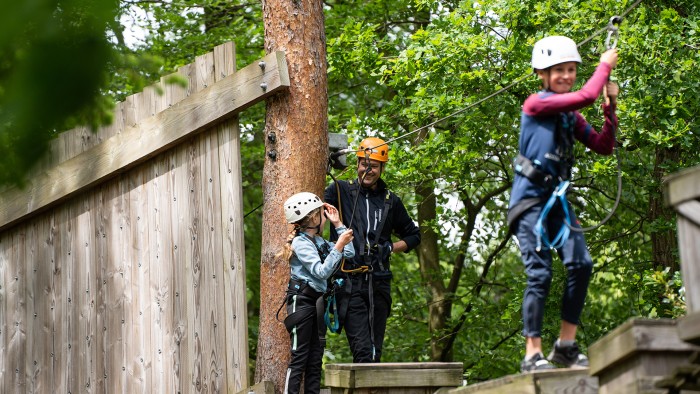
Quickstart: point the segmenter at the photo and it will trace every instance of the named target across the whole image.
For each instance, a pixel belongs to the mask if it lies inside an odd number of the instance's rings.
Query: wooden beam
[[[663,180],[665,192],[665,201],[667,205],[674,206],[685,201],[700,198],[700,166],[693,167],[683,170],[670,175]]]
[[[439,390],[437,394],[464,394],[468,393],[489,394],[501,394],[505,393],[514,394],[563,393],[598,394],[598,378],[589,376],[587,369],[570,369],[562,368],[557,369],[510,375],[488,381],[465,386],[449,390]]]
[[[691,352],[695,349],[691,345],[680,340],[677,333],[676,320],[670,319],[657,319],[632,318],[607,334],[589,347],[590,367],[590,375],[597,376],[604,373],[606,369],[631,357],[640,352]]]
[[[107,139],[102,143],[64,162],[29,177],[26,189],[10,188],[0,193],[0,231],[29,215],[37,213],[76,193],[128,169],[168,149],[189,136],[223,121],[248,107],[288,88],[290,84],[284,52],[277,51],[272,53],[222,80],[193,94],[163,111],[134,125],[128,125],[123,132]]]
[[[247,388],[247,389],[239,391],[237,394],[275,394],[274,386],[273,382],[269,381],[263,381],[256,384]]]
[[[354,389],[372,388],[377,389],[401,388],[403,389],[425,387],[439,388],[444,387],[459,387],[462,382],[463,366],[461,362],[446,363],[430,362],[423,363],[377,363],[355,364],[326,364],[325,379],[326,385],[331,388]]]

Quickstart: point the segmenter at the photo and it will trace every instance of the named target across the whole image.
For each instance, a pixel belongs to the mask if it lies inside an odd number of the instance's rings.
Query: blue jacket
[[[519,144],[519,152],[543,171],[555,177],[562,175],[560,166],[563,150],[573,148],[562,146],[557,139],[557,123],[559,123],[565,138],[573,144],[574,138],[595,152],[606,155],[612,154],[614,144],[614,131],[617,125],[614,106],[603,105],[605,119],[602,132],[598,133],[577,110],[595,102],[608,79],[612,67],[606,63],[600,63],[593,75],[579,91],[557,94],[550,91],[542,91],[532,95],[524,102],[521,118],[521,128]],[[509,207],[511,211],[525,200],[547,197],[551,190],[546,190],[517,172],[514,178]],[[564,168],[563,171],[570,171],[572,168]]]
[[[292,278],[307,282],[315,290],[322,293],[326,291],[327,287],[327,280],[337,268],[342,257],[351,258],[355,255],[353,244],[349,243],[344,247],[342,255],[334,247],[335,243],[326,241],[322,237],[318,236],[311,237],[301,233],[292,240],[292,247],[294,252],[290,260],[290,268]],[[321,249],[328,248],[329,252],[328,256],[322,262],[317,247]],[[339,235],[346,231],[346,227],[341,226],[335,229]]]

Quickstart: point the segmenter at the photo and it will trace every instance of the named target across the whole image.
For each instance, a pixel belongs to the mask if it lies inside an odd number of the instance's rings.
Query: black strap
[[[513,167],[515,172],[526,177],[533,183],[546,189],[554,188],[558,180],[552,175],[547,173],[539,168],[529,159],[521,154],[519,154],[513,162]]]
[[[288,303],[289,299],[295,295],[312,299],[322,298],[323,294],[314,290],[307,282],[294,278],[290,278],[288,288],[280,306],[276,313],[276,320],[280,322],[279,314],[283,307]],[[312,308],[315,311],[316,307],[310,308],[312,307],[302,307],[293,313],[289,315],[282,321],[289,332],[293,327],[314,314],[310,314]]]
[[[555,139],[559,152],[559,176],[560,180],[566,180],[570,178],[572,169],[575,161],[574,154],[574,143],[573,130],[575,119],[573,112],[563,112],[557,117],[556,126]]]
[[[385,190],[384,201],[384,209],[376,234],[377,234],[373,245],[369,245],[370,249],[376,249],[389,213],[393,203],[393,199],[391,197],[391,193],[389,190]],[[356,200],[358,196],[358,184],[351,181],[348,184],[348,189],[353,200]],[[364,257],[366,252],[365,247],[369,244],[365,238],[365,233],[361,230],[361,238],[359,256]],[[379,260],[380,267],[378,268],[384,272],[383,262]],[[352,212],[355,214],[356,210]]]
[[[374,246],[378,248],[378,255],[379,271],[386,271],[382,260],[381,260],[384,254],[382,250],[383,246],[379,246],[378,243],[382,233],[383,228],[388,216],[388,214],[392,206],[392,201],[390,192],[387,189],[384,200],[384,211],[379,225],[375,242]]]
[[[304,232],[300,232],[300,235],[302,235],[314,245],[318,253],[321,260],[321,263],[324,263],[326,258],[330,253],[330,247],[328,243],[324,238],[323,242],[324,240],[323,248],[318,245],[315,241],[315,239],[306,233]]]

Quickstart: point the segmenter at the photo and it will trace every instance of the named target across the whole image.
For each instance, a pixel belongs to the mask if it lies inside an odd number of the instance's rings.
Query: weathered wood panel
[[[325,371],[325,384],[331,389],[331,393],[339,392],[360,394],[369,393],[405,394],[412,393],[432,393],[442,387],[459,387],[462,383],[463,368],[462,363],[447,363],[430,362],[426,363],[378,363],[356,364],[327,364]]]
[[[233,44],[225,44],[178,71],[191,81],[187,89],[167,84],[161,97],[151,87],[117,105],[114,124],[94,135],[88,129],[76,129],[61,135],[52,145],[52,154],[26,191],[0,192],[0,217],[19,198],[33,211],[20,213],[14,222],[0,220],[0,319],[0,392],[106,392],[125,393],[236,392],[248,386],[248,362],[240,149],[237,122],[233,114],[288,84],[283,55],[271,55],[264,73],[256,63],[241,75],[236,74]],[[62,194],[72,181],[86,185]],[[216,120],[202,119],[212,112],[226,113]],[[152,149],[130,159],[124,158],[139,149]],[[268,91],[263,93],[258,85],[263,80],[268,82]],[[181,135],[175,138],[169,127],[179,128]],[[242,84],[232,88],[232,80]]]
[[[246,337],[235,333],[246,332],[248,328],[245,292],[240,290],[246,288],[245,258],[244,253],[245,248],[243,231],[244,227],[242,205],[235,202],[243,200],[241,167],[238,163],[241,156],[237,116],[220,125],[218,130],[219,146],[219,172],[221,200],[221,222],[223,230],[220,234],[222,241],[223,278],[224,288],[225,319],[226,333],[225,343],[226,355],[225,370],[229,387],[245,387],[249,384],[248,373],[248,345],[245,341]],[[217,69],[216,75],[217,81],[234,72],[236,62],[233,47],[220,46],[214,49],[215,62]]]
[[[439,394],[464,394],[468,393],[489,394],[539,394],[543,393],[554,394],[574,393],[587,394],[598,394],[598,378],[590,377],[587,369],[553,369],[555,370],[539,371],[529,373],[510,375],[497,379],[448,390],[440,390]]]
[[[263,72],[257,64],[253,64],[211,86],[204,84],[205,88],[180,101],[165,111],[127,127],[123,132],[105,140],[99,145],[75,155],[70,159],[29,178],[27,188],[29,192],[13,188],[3,191],[2,202],[0,206],[0,229],[12,224],[24,216],[37,212],[105,179],[134,166],[172,147],[194,133],[221,122],[260,100],[278,93],[290,86],[283,54],[275,51],[264,58],[266,66]],[[129,111],[129,102],[139,100],[143,93],[138,93],[136,99],[127,98],[127,111]],[[68,155],[72,155],[79,150],[70,147]],[[260,87],[261,83],[266,83],[266,90]]]
[[[599,392],[608,394],[625,393],[635,394],[648,393],[661,393],[653,387],[654,382],[669,374],[677,366],[685,362],[692,353],[698,349],[680,340],[676,328],[676,321],[671,319],[650,319],[632,318],[612,331],[589,347],[590,367],[590,374],[599,378]]]

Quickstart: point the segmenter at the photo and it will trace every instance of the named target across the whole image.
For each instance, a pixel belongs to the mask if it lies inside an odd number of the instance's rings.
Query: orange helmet
[[[380,162],[386,163],[388,160],[388,151],[389,147],[384,140],[374,137],[368,137],[363,140],[360,144],[359,150],[357,152],[357,157],[364,158],[368,154],[370,159],[376,160]]]

